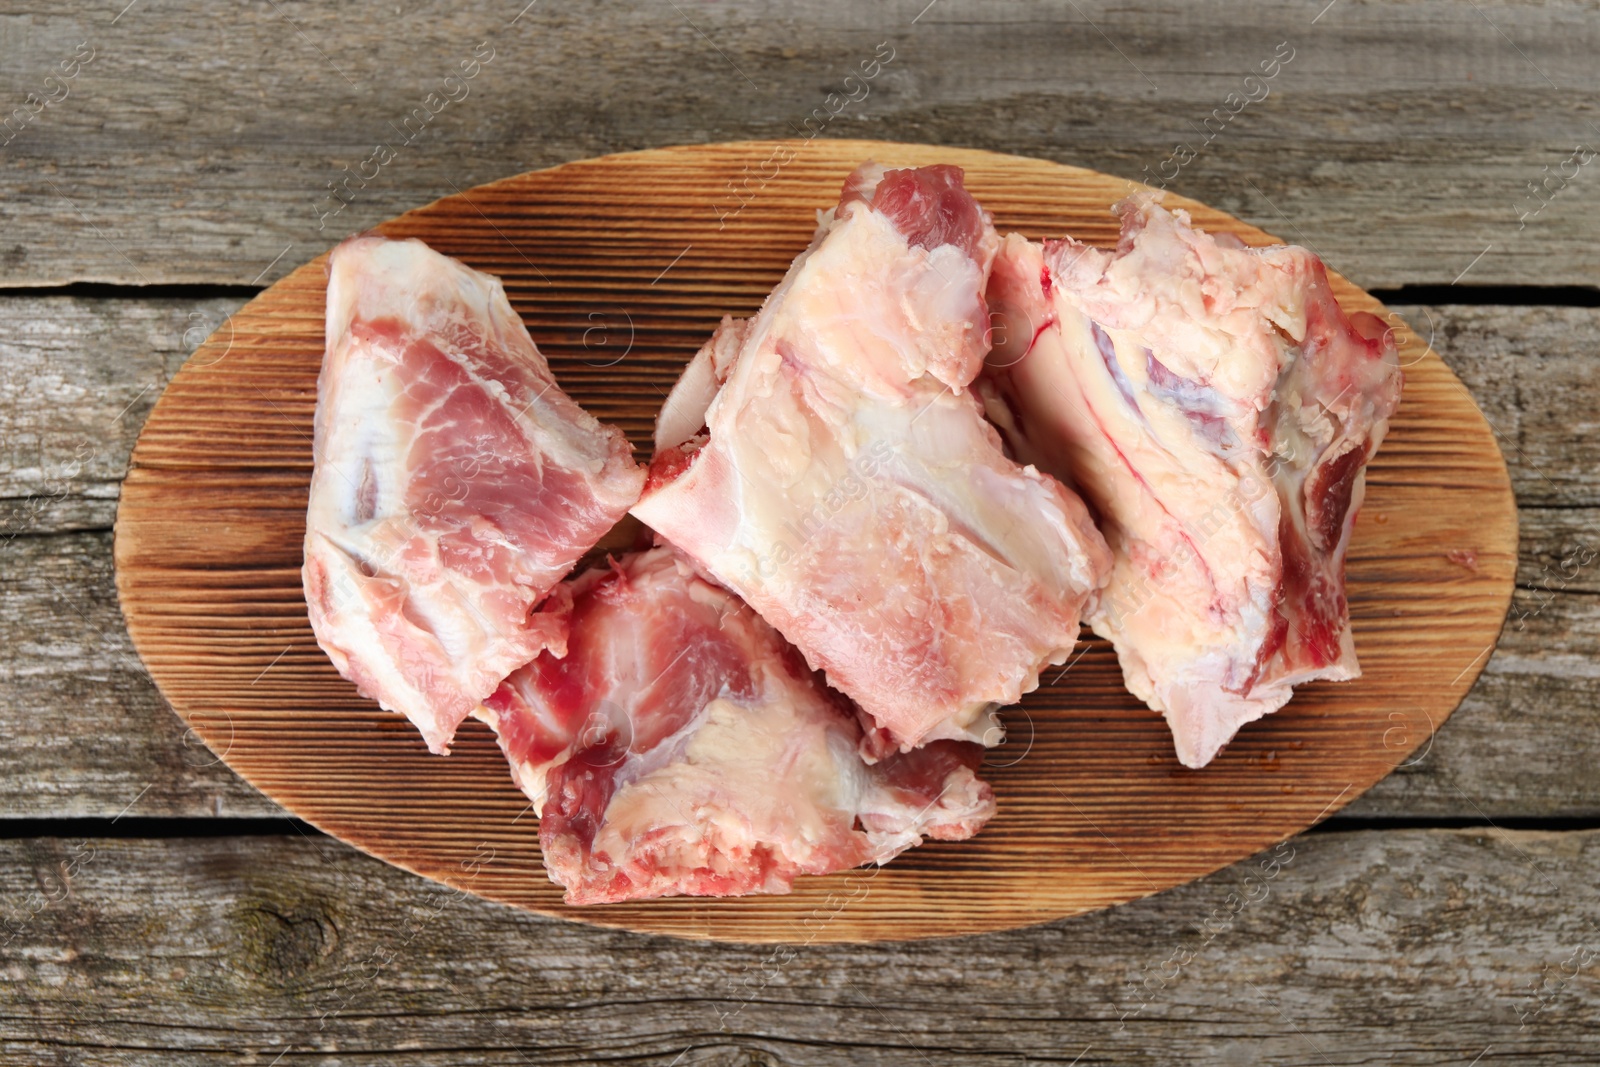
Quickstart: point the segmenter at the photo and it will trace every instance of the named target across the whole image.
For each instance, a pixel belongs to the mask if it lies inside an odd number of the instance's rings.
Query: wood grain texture
[[[1509,307],[1460,315],[1448,313],[1437,316],[1425,308],[1413,317],[1413,329],[1440,351],[1450,353],[1449,362],[1478,401],[1492,427],[1513,476],[1519,502],[1531,507],[1594,508],[1600,504],[1600,400],[1600,337],[1591,331],[1600,323],[1600,312],[1585,308],[1526,308]]]
[[[80,39],[101,48],[66,100],[0,151],[0,285],[271,281],[351,231],[461,187],[611,150],[787,133],[891,30],[905,61],[825,132],[994,148],[1135,176],[1167,156],[1280,40],[1311,44],[1175,184],[1175,188],[1316,248],[1360,284],[1448,283],[1492,242],[1460,283],[1595,284],[1598,171],[1590,166],[1521,232],[1514,215],[1527,183],[1593,135],[1594,2],[1363,0],[1290,4],[942,0],[906,31],[926,0],[865,6],[839,1],[539,4],[508,33],[522,2],[206,5],[196,0],[100,5],[14,0],[0,11],[0,92],[13,108]],[[76,840],[0,841],[0,1061],[33,1064],[273,1064],[391,1064],[908,1065],[1048,1063],[1083,1064],[1494,1064],[1578,1064],[1596,1059],[1600,975],[1589,969],[1519,1030],[1521,995],[1594,931],[1594,834],[1390,832],[1309,835],[1288,874],[1120,1033],[1133,992],[1240,883],[1256,861],[1142,902],[1021,931],[888,947],[812,945],[766,980],[768,952],[600,931],[443,895],[439,888],[328,842],[260,838],[105,842],[62,900],[34,913],[39,889],[53,893]],[[0,449],[0,731],[0,816],[265,814],[277,808],[195,747],[133,657],[115,602],[108,531],[132,435],[182,356],[190,309],[235,310],[245,297],[174,301],[148,293],[38,298],[0,293],[0,428],[35,434],[23,450]],[[1600,568],[1551,582],[1560,561],[1599,538],[1600,313],[1587,308],[1397,307],[1441,352],[1497,428],[1522,513],[1514,612],[1482,677],[1420,762],[1384,779],[1347,810],[1375,819],[1599,816]],[[456,57],[493,31],[505,64],[450,108],[321,232],[314,205]],[[100,458],[77,471],[73,450],[93,433]],[[756,1002],[719,1031],[749,979]],[[26,374],[47,353],[60,372]]]
[[[0,549],[0,638],[7,654],[0,666],[0,728],[16,743],[0,748],[0,811],[7,818],[154,816],[205,817],[271,817],[282,811],[217,760],[170,710],[134,652],[116,603],[109,533],[22,537]],[[1593,709],[1600,704],[1600,683],[1593,666],[1600,643],[1600,567],[1592,563],[1568,581],[1560,564],[1595,549],[1600,516],[1594,509],[1526,508],[1521,513],[1522,550],[1510,619],[1474,688],[1421,757],[1383,780],[1345,810],[1364,819],[1600,817],[1600,777],[1592,773],[1600,754]]]
[[[33,536],[58,532],[110,528],[129,453],[146,416],[170,378],[188,357],[243,301],[239,299],[139,299],[15,296],[4,299],[5,316],[0,317],[0,537]]]
[[[5,647],[0,670],[0,726],[14,742],[0,751],[0,811],[5,819],[137,816],[276,817],[282,810],[239,778],[171,711],[133,649],[115,598],[109,532],[21,537],[0,546],[0,633]]]
[[[0,285],[39,285],[71,281],[247,283],[323,252],[334,240],[450,190],[574,159],[661,145],[792,135],[881,41],[897,52],[868,97],[831,120],[823,133],[987,148],[1074,163],[1131,178],[1157,171],[1179,143],[1199,149],[1172,188],[1315,247],[1335,267],[1368,287],[1430,282],[1594,285],[1600,262],[1600,177],[1587,166],[1524,226],[1528,183],[1556,173],[1576,145],[1600,141],[1592,65],[1600,33],[1593,0],[1464,4],[1451,0],[1268,4],[1239,0],[1074,0],[856,4],[846,0],[706,0],[674,5],[605,0],[579,6],[490,2],[209,4],[201,0],[138,3],[118,19],[96,6],[13,0],[0,15],[1,85],[9,112],[84,41],[97,50],[61,102],[47,108],[0,151]],[[480,41],[495,48],[495,59],[410,142],[396,131]],[[1296,51],[1261,102],[1248,105],[1209,141],[1204,123],[1283,42]],[[330,222],[320,221],[331,184],[359,171],[378,142],[398,139],[398,156],[351,188],[352,204]]]
[[[1196,878],[1300,830],[1356,796],[1419,747],[1456,706],[1492,649],[1509,598],[1516,558],[1515,511],[1503,462],[1465,389],[1417,339],[1403,349],[1409,386],[1385,448],[1368,473],[1369,496],[1350,556],[1349,599],[1365,675],[1358,684],[1306,687],[1290,708],[1249,729],[1202,774],[1179,769],[1163,722],[1128,696],[1103,641],[1012,715],[1012,739],[989,759],[1002,811],[975,842],[926,845],[872,876],[867,900],[822,924],[815,937],[831,941],[926,937],[1018,926],[1118,903]],[[316,374],[321,362],[324,266],[312,261],[233,316],[173,379],[140,435],[118,513],[117,583],[135,645],[167,698],[228,765],[299,816],[391,862],[503,902],[585,921],[698,938],[747,941],[802,940],[816,917],[870,880],[863,873],[805,880],[792,896],[674,900],[584,909],[564,908],[539,867],[535,825],[485,728],[463,730],[448,762],[425,754],[407,722],[355,697],[311,640],[298,577]],[[665,389],[723,312],[753,311],[809,239],[817,207],[829,204],[853,165],[870,156],[892,164],[957,162],[1001,229],[1114,242],[1110,204],[1130,191],[1126,181],[1049,163],[983,153],[868,142],[702,146],[586,161],[478,188],[385,223],[383,233],[420,238],[499,277],[564,385],[587,409],[644,442]],[[718,218],[705,192],[782,151],[798,152],[734,218]],[[1200,225],[1262,244],[1268,235],[1201,205],[1187,204]],[[1384,313],[1378,302],[1336,278],[1345,306]],[[1448,551],[1474,553],[1471,569],[1450,562]],[[487,848],[498,860],[480,870],[475,858]],[[597,337],[593,315],[612,323]]]
[[[152,816],[268,818],[282,811],[205,751],[172,713],[134,654],[115,601],[109,529],[134,438],[164,385],[201,338],[245,300],[17,295],[4,297],[8,314],[0,318],[0,424],[13,448],[0,458],[0,495],[6,508],[0,541],[0,730],[15,743],[0,747],[0,813],[9,818]],[[1592,727],[1600,686],[1592,667],[1600,642],[1600,564],[1564,574],[1562,562],[1600,549],[1600,513],[1592,472],[1600,461],[1600,402],[1594,353],[1600,350],[1600,310],[1544,307],[1396,306],[1466,382],[1487,418],[1510,435],[1502,444],[1520,506],[1521,550],[1513,616],[1481,678],[1422,760],[1382,780],[1347,810],[1366,818],[1600,817],[1600,738]]]
[[[9,1063],[82,1067],[197,1067],[209,1064],[456,1067],[624,1063],[650,1067],[1015,1067],[1019,1064],[1143,1067],[1373,1067],[1591,1064],[1600,1038],[1600,901],[1593,888],[1600,834],[1469,830],[1314,833],[1296,840],[1271,880],[1253,863],[1125,907],[1018,931],[890,946],[812,944],[791,949],[700,944],[589,928],[505,909],[414,879],[332,842],[285,838],[0,841],[0,971],[6,978],[6,1010],[0,1013],[0,1058]]]
[[[149,410],[185,358],[242,303],[237,299],[210,299],[11,296],[0,319],[0,648],[0,731],[15,741],[0,754],[0,810],[6,818],[147,815],[272,817],[281,810],[233,774],[172,714],[131,647],[116,600],[112,574],[110,530],[130,451]]]

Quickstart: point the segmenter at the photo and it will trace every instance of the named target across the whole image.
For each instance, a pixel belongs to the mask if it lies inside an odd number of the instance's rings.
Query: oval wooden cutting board
[[[494,900],[564,918],[673,935],[747,942],[892,940],[968,933],[1035,923],[1123,902],[1186,882],[1268,847],[1327,816],[1404,762],[1417,760],[1487,661],[1508,606],[1517,554],[1516,514],[1504,462],[1470,395],[1437,355],[1365,293],[1337,277],[1333,283],[1346,310],[1368,309],[1396,323],[1407,377],[1403,402],[1374,464],[1348,563],[1349,599],[1363,678],[1304,687],[1286,709],[1247,728],[1208,769],[1193,772],[1178,765],[1164,721],[1124,692],[1114,655],[1099,639],[1007,716],[1012,737],[987,759],[1000,813],[975,841],[918,847],[882,870],[803,879],[791,896],[671,900],[583,909],[565,907],[540,865],[536,822],[486,727],[468,721],[448,758],[429,755],[410,723],[359,697],[315,644],[299,582],[316,381],[323,350],[325,256],[294,271],[229,319],[172,380],[141,433],[123,489],[116,530],[117,585],[132,638],[164,696],[222,760],[294,814],[385,861]],[[1040,237],[1068,233],[1104,246],[1117,238],[1109,206],[1136,186],[1122,179],[1053,163],[976,151],[861,141],[785,141],[681,147],[587,160],[478,187],[401,216],[377,229],[393,237],[415,237],[500,278],[563,386],[595,416],[623,427],[646,460],[655,412],[679,371],[724,313],[752,313],[811,236],[817,210],[834,202],[846,173],[866,157],[893,164],[957,163],[1000,229]],[[1218,211],[1172,196],[1201,226],[1261,245],[1275,239]]]

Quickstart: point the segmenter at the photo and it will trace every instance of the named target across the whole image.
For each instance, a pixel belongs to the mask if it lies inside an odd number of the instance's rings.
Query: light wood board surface
[[[1352,614],[1365,676],[1355,684],[1307,686],[1287,710],[1247,729],[1211,768],[1193,773],[1177,767],[1163,723],[1122,691],[1114,660],[1102,642],[1010,716],[1013,738],[989,758],[1002,812],[976,841],[925,846],[873,876],[865,899],[842,911],[832,903],[866,876],[807,879],[792,897],[668,901],[594,909],[566,909],[538,866],[536,828],[485,730],[466,729],[448,760],[427,755],[407,723],[356,697],[318,650],[306,625],[298,575],[316,374],[322,353],[322,267],[314,260],[226,321],[167,387],[135,448],[118,515],[117,582],[132,638],[165,696],[228,764],[296,814],[380,857],[496,900],[596,923],[720,940],[867,940],[924,937],[1011,927],[1103,907],[1188,881],[1284,838],[1344,805],[1426,743],[1476,678],[1500,631],[1516,564],[1516,517],[1504,461],[1468,393],[1419,336],[1401,327],[1406,397],[1375,463],[1349,564]],[[500,277],[568,392],[643,446],[662,395],[721,314],[751,311],[778,279],[853,165],[868,156],[892,163],[957,162],[1001,229],[1114,241],[1109,205],[1130,190],[1129,182],[1057,164],[977,152],[866,142],[792,142],[793,161],[774,169],[774,143],[701,146],[589,160],[476,188],[384,224],[382,233],[417,237]],[[1264,243],[1265,233],[1199,205],[1187,204],[1203,227]],[[1374,299],[1335,278],[1345,308],[1387,313]]]

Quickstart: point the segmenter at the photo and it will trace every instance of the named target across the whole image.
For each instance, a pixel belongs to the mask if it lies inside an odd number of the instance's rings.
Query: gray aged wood
[[[0,637],[7,650],[0,662],[0,727],[11,740],[0,756],[0,817],[164,816],[219,817],[281,815],[281,810],[230,771],[179,719],[161,697],[131,645],[116,601],[109,532],[20,537],[0,547]]]
[[[698,944],[582,928],[461,897],[331,843],[274,837],[174,841],[50,839],[0,844],[7,1010],[0,1012],[0,1058],[26,1064],[567,1064],[609,1062],[668,1065],[1223,1064],[1406,1065],[1592,1062],[1600,1037],[1600,903],[1593,886],[1600,832],[1540,833],[1479,829],[1312,834],[1215,877],[1107,912],[996,935],[899,945],[768,948]]]
[[[1511,307],[1468,310],[1396,307],[1421,337],[1433,336],[1433,344],[1467,386],[1498,433],[1498,441],[1510,469],[1520,506],[1593,508],[1600,503],[1600,406],[1599,314],[1590,308]],[[1588,588],[1594,590],[1595,572],[1590,570]]]
[[[10,816],[275,815],[279,809],[211,760],[153,690],[123,631],[112,583],[109,528],[117,483],[144,415],[183,355],[185,331],[209,330],[240,302],[16,297],[8,324],[0,329],[0,423],[27,444],[0,477],[16,538],[0,543],[0,639],[11,652],[0,664],[0,729],[29,743],[0,746],[0,811]],[[1523,560],[1512,618],[1478,685],[1424,756],[1376,787],[1348,811],[1366,817],[1582,816],[1600,814],[1600,780],[1592,773],[1600,748],[1592,723],[1600,686],[1593,660],[1600,645],[1600,508],[1592,475],[1599,458],[1594,352],[1600,345],[1600,311],[1568,308],[1452,308],[1398,308],[1462,375],[1502,438],[1522,508]]]
[[[17,296],[4,299],[5,317],[0,326],[0,536],[39,535],[64,531],[109,529],[114,519],[118,488],[140,428],[168,380],[194,349],[243,303],[243,299],[137,299]]]
[[[1598,779],[1586,748],[1596,736],[1594,710],[1600,703],[1600,529],[1595,471],[1600,468],[1600,368],[1595,354],[1600,345],[1600,311],[1575,308],[1436,308],[1397,306],[1396,310],[1439,351],[1468,386],[1497,433],[1518,497],[1522,541],[1517,593],[1502,638],[1472,692],[1415,765],[1388,777],[1348,810],[1351,815],[1393,817],[1409,815],[1593,815]]]
[[[0,639],[0,727],[13,742],[0,757],[0,813],[11,818],[138,815],[271,816],[280,811],[220,763],[180,722],[160,697],[134,652],[122,622],[113,584],[110,532],[119,484],[143,419],[182,359],[237,306],[240,300],[143,300],[7,297],[0,341]]]
[[[1483,6],[1445,1],[1258,4],[1235,0],[1121,6],[1064,0],[1046,3],[901,0],[868,5],[839,0],[672,4],[438,3],[396,6],[140,3],[125,11],[24,0],[0,17],[5,109],[61,92],[0,151],[0,285],[74,281],[247,283],[275,278],[340,237],[458,188],[581,157],[675,143],[792,135],[837,89],[885,41],[895,58],[821,133],[981,147],[1049,158],[1139,179],[1174,173],[1171,187],[1315,249],[1365,288],[1420,282],[1593,284],[1600,261],[1600,170],[1567,159],[1600,142],[1592,72],[1600,25],[1593,1]],[[492,57],[468,82],[442,84],[481,44]],[[83,44],[94,53],[70,81],[45,83]],[[1281,53],[1274,78],[1246,83]],[[1166,164],[1182,144],[1195,158]]]
[[[1203,125],[1282,40],[1295,57],[1173,180],[1172,187],[1315,249],[1360,284],[1596,285],[1599,169],[1560,175],[1575,146],[1600,147],[1594,72],[1600,5],[1590,2],[1459,4],[1442,1],[1144,4],[947,0],[540,4],[363,5],[149,3],[97,7],[19,0],[0,11],[0,123],[85,43],[95,51],[61,98],[0,144],[0,289],[83,282],[264,285],[351,232],[460,187],[611,150],[792,133],[882,40],[897,50],[869,95],[821,133],[992,147],[1147,178]],[[807,948],[769,964],[772,950],[696,945],[569,926],[450,894],[319,837],[0,841],[0,1061],[9,1063],[638,1064],[996,1063],[1572,1064],[1600,1060],[1595,831],[1406,830],[1318,833],[1294,841],[1295,858],[1209,946],[1196,931],[1260,862],[1111,912],[1000,935],[902,946]],[[277,809],[192,746],[131,655],[112,593],[108,534],[127,451],[159,390],[192,345],[244,298],[37,297],[0,296],[0,774],[0,817],[272,815]],[[1523,511],[1517,605],[1481,680],[1427,754],[1348,809],[1371,819],[1595,817],[1600,594],[1600,541],[1599,313],[1581,308],[1399,308],[1444,353],[1499,430]],[[394,131],[481,41],[495,56],[412,142]],[[401,149],[373,178],[351,180],[342,211],[329,193],[386,138]],[[1527,189],[1546,178],[1547,207]]]

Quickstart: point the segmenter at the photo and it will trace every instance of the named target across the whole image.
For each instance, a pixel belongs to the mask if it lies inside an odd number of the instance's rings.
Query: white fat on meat
[[[1372,315],[1345,316],[1332,295],[1323,265],[1311,251],[1290,245],[1247,250],[1235,239],[1217,240],[1193,228],[1185,211],[1167,212],[1155,197],[1139,196],[1118,204],[1123,234],[1114,252],[1067,240],[1037,244],[1012,234],[999,250],[987,293],[999,323],[984,386],[988,408],[1019,455],[1077,487],[1095,510],[1115,557],[1111,580],[1086,616],[1093,629],[1115,645],[1129,690],[1167,717],[1181,762],[1194,768],[1207,764],[1241,726],[1280,708],[1304,681],[1349,679],[1359,675],[1344,592],[1344,559],[1365,486],[1364,467],[1381,442],[1403,386],[1392,333]]]
[[[795,878],[885,862],[928,837],[957,840],[976,834],[994,812],[993,792],[974,774],[983,750],[975,745],[947,741],[868,765],[859,752],[863,728],[849,703],[826,688],[787,641],[734,595],[707,580],[670,547],[659,547],[584,573],[568,582],[571,628],[565,657],[546,653],[508,679],[478,713],[495,728],[518,781],[540,812],[540,837],[547,869],[572,904],[597,904],[678,894],[717,895],[789,892]]]
[[[563,393],[497,280],[436,252],[419,241],[366,237],[347,240],[329,255],[325,359],[319,378],[303,576],[311,625],[335,666],[368,697],[412,720],[432,751],[444,753],[457,726],[509,673],[546,649],[564,648],[566,626],[561,598],[535,608],[637,498],[645,479],[620,431],[601,425]]]
[[[1110,554],[1078,497],[1053,478],[1009,460],[971,385],[988,351],[988,312],[982,293],[998,240],[989,219],[963,187],[960,169],[943,166],[893,171],[869,163],[850,177],[838,206],[822,214],[817,235],[752,320],[727,319],[686,371],[662,411],[649,483],[633,513],[752,605],[875,721],[866,749],[873,755],[941,739],[1001,740],[992,710],[1037,687],[1040,669],[1065,660],[1077,639],[1080,609],[1109,571]]]

